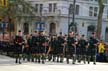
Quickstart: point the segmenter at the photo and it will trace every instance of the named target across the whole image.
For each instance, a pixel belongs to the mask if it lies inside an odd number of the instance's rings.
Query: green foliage
[[[13,18],[24,15],[26,14],[26,15],[30,14],[28,15],[34,15],[35,14],[34,10],[35,8],[28,2],[24,0],[9,0],[9,2],[8,7],[0,7],[0,17],[3,17],[1,18],[8,16],[10,16],[10,18]],[[21,6],[21,8],[18,7]]]

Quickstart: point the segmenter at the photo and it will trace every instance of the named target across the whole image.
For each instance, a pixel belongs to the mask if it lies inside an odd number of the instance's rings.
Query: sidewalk
[[[108,64],[106,63],[97,63],[97,65],[93,65],[92,61],[90,65],[88,64],[83,64],[83,61],[81,64],[77,63],[75,65],[71,64],[71,61],[70,64],[66,64],[66,62],[62,63],[46,62],[46,64],[40,64],[29,62],[25,62],[21,64],[16,64],[14,63],[15,59],[12,59],[12,58],[0,55],[0,71],[108,71]]]

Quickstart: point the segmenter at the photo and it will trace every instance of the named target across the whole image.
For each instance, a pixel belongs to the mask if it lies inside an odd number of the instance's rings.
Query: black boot
[[[68,54],[66,58],[67,64],[69,64],[69,56]]]
[[[96,65],[96,56],[93,56],[93,64]]]
[[[45,57],[46,56],[42,55],[42,64],[45,64]]]
[[[60,58],[60,63],[63,63],[63,55],[61,55]]]
[[[18,60],[17,57],[15,63],[18,63]]]
[[[72,64],[75,64],[76,60],[76,55],[74,53],[73,57],[73,61]]]
[[[89,65],[90,63],[91,56],[88,56],[87,59]]]
[[[40,55],[36,58],[38,58],[38,63],[40,63]]]
[[[37,62],[38,58],[38,56],[35,56],[35,62]]]
[[[52,57],[52,55],[49,55],[48,57],[48,61],[51,61]]]
[[[55,62],[55,60],[56,56],[54,54],[53,58],[53,62]]]

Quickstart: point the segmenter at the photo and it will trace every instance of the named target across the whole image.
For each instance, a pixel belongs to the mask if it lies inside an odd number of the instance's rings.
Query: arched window
[[[90,37],[92,32],[95,32],[95,26],[93,25],[89,25],[87,29],[87,38],[89,38]]]
[[[24,29],[24,34],[29,34],[29,24],[28,23],[24,23],[23,27]]]
[[[15,29],[14,23],[9,23],[7,29],[9,30],[7,31],[13,32]]]
[[[49,33],[53,35],[56,34],[56,24],[54,23],[50,23],[50,26]]]

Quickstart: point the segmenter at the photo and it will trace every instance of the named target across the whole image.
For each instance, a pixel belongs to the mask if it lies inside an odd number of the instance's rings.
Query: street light
[[[74,0],[73,3],[73,19],[72,20],[74,25],[75,23],[75,16],[76,8],[75,10],[76,6],[76,0]],[[76,32],[76,31],[75,30],[75,32]]]

